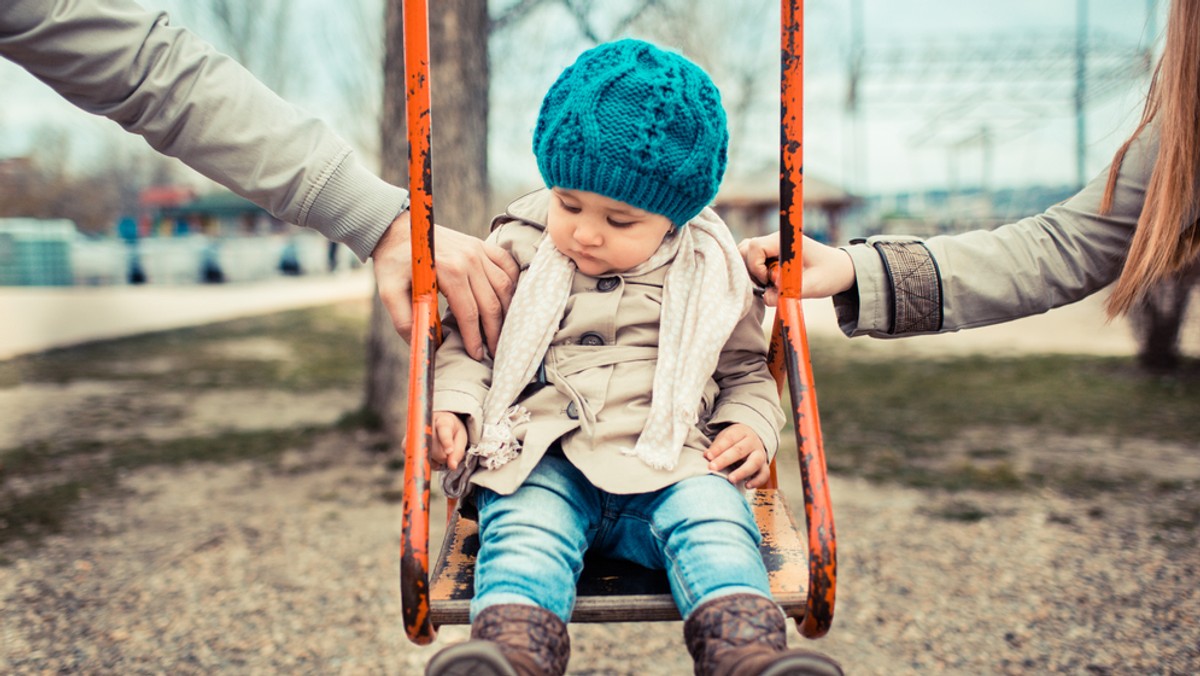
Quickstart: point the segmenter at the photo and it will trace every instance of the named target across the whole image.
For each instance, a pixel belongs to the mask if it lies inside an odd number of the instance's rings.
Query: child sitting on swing
[[[728,134],[718,90],[704,71],[687,59],[633,39],[591,48],[560,75],[543,100],[532,143],[546,189],[524,196],[494,221],[490,240],[510,251],[523,270],[492,362],[469,357],[451,315],[436,360],[432,462],[449,470],[442,483],[451,497],[471,495],[478,513],[480,537],[470,641],[443,649],[428,664],[426,674],[564,674],[570,654],[568,628],[585,551],[666,570],[697,674],[841,674],[838,664],[817,653],[787,649],[784,614],[771,598],[756,523],[741,488],[765,485],[784,419],[767,364],[763,311],[729,230],[708,205],[715,196],[725,169]]]

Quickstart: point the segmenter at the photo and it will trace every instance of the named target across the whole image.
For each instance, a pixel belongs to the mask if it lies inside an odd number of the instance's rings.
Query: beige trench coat
[[[717,369],[704,391],[699,424],[687,440],[675,469],[659,471],[620,451],[633,447],[650,408],[665,268],[632,278],[620,275],[597,278],[576,272],[563,320],[543,360],[545,385],[531,384],[518,401],[531,413],[531,420],[515,427],[515,436],[523,442],[519,457],[496,470],[478,469],[471,482],[506,495],[516,490],[555,441],[560,439],[565,456],[599,489],[616,494],[650,492],[690,477],[709,473],[703,454],[718,429],[729,424],[743,422],[758,434],[773,459],[784,420],[777,390],[766,363],[767,340],[762,325],[765,307],[756,299],[723,348]],[[467,355],[453,317],[447,315],[443,342],[436,355],[434,410],[454,412],[466,417],[471,444],[480,437],[482,404],[491,379],[491,361],[479,362]],[[541,190],[521,198],[493,222],[490,240],[509,251],[525,270],[543,233],[550,192]]]

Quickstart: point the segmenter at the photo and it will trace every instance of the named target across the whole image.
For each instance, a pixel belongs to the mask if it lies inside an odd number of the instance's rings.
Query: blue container
[[[74,223],[65,220],[13,219],[0,219],[0,285],[13,286],[70,286],[74,281],[71,259],[71,242],[78,236]]]

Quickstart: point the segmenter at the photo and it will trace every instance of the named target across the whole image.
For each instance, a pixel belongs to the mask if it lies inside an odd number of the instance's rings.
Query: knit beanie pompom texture
[[[533,149],[546,186],[596,193],[669,218],[678,227],[688,222],[715,198],[726,167],[728,139],[726,116],[716,86],[700,67],[683,57],[638,40],[628,39],[599,45],[585,52],[559,76],[543,100],[533,138]]]

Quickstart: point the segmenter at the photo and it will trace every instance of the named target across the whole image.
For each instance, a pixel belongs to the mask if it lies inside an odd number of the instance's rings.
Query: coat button
[[[569,418],[573,420],[577,420],[579,416],[577,407],[574,401],[571,401],[568,405],[566,409],[566,414]]]
[[[595,332],[587,332],[580,337],[580,344],[586,346],[603,346],[605,342],[602,336]]]
[[[597,289],[602,292],[609,292],[617,288],[620,283],[619,277],[605,277],[598,280]]]

